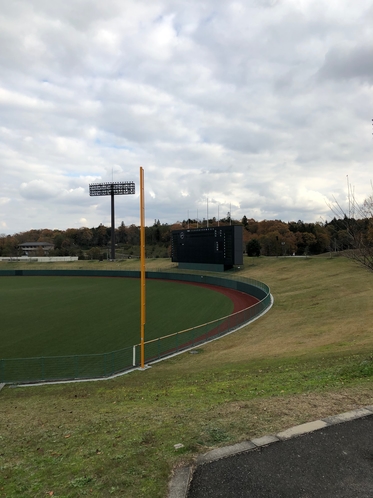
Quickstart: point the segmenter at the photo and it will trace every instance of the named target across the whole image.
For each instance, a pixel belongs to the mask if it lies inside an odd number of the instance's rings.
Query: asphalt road
[[[196,466],[187,496],[191,498],[373,498],[373,414],[355,420],[339,423],[296,437],[276,442],[241,453]]]

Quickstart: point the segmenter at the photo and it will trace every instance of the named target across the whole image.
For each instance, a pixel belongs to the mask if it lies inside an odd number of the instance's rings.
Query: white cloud
[[[215,216],[232,208],[233,217],[318,220],[332,216],[325,201],[334,195],[343,203],[346,196],[346,174],[354,185],[356,194],[362,198],[370,194],[371,166],[372,65],[369,58],[373,44],[373,8],[370,0],[353,1],[269,0],[184,2],[165,0],[123,2],[119,0],[68,2],[44,0],[5,2],[0,12],[0,164],[2,208],[0,222],[11,233],[35,227],[78,227],[110,223],[109,199],[92,200],[88,193],[88,184],[99,181],[135,181],[139,190],[139,166],[145,167],[146,219],[172,223],[198,211],[206,217],[206,198]],[[116,199],[116,221],[139,223],[138,191],[135,196]]]
[[[49,184],[43,180],[33,180],[27,183],[25,182],[21,184],[20,188],[20,192],[22,196],[26,199],[31,199],[39,201],[42,203],[44,203],[50,199],[54,198],[58,193],[57,188],[53,185]]]

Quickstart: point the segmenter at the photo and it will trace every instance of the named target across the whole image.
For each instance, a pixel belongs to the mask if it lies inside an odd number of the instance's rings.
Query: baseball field
[[[0,333],[1,349],[0,358],[22,358],[40,356],[56,356],[105,353],[132,346],[140,342],[140,284],[138,279],[124,278],[78,277],[46,277],[29,276],[25,277],[0,277],[0,301],[2,305],[2,325]],[[234,305],[229,297],[211,288],[157,280],[149,280],[146,286],[146,340],[150,340],[229,315],[233,310]]]

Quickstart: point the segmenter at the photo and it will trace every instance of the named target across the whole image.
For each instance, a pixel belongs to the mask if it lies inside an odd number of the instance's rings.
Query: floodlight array
[[[89,192],[90,196],[118,195],[124,195],[135,194],[135,182],[107,182],[103,183],[89,184]]]

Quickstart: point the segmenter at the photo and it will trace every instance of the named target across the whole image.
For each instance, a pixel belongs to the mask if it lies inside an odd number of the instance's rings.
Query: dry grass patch
[[[8,262],[0,261],[0,269],[4,270],[19,269],[25,269],[32,270],[47,269],[51,270],[55,269],[64,270],[77,270],[81,269],[86,270],[140,270],[140,261],[136,258],[132,258],[130,259],[110,261],[86,260],[81,260],[70,262],[50,262],[16,261]],[[150,258],[146,260],[146,270],[171,270],[176,268],[175,263],[172,263],[170,259],[154,258],[155,259]]]
[[[339,352],[373,350],[373,308],[370,304],[373,300],[373,275],[362,268],[358,267],[352,262],[343,258],[329,259],[278,259],[274,258],[270,261],[259,259],[256,266],[245,266],[244,275],[261,280],[269,285],[275,301],[273,307],[266,316],[238,332],[219,341],[208,347],[209,361],[222,361],[222,357],[227,361],[232,362],[269,356],[290,355],[306,355],[329,350],[335,347]],[[196,362],[204,360],[196,358]]]

